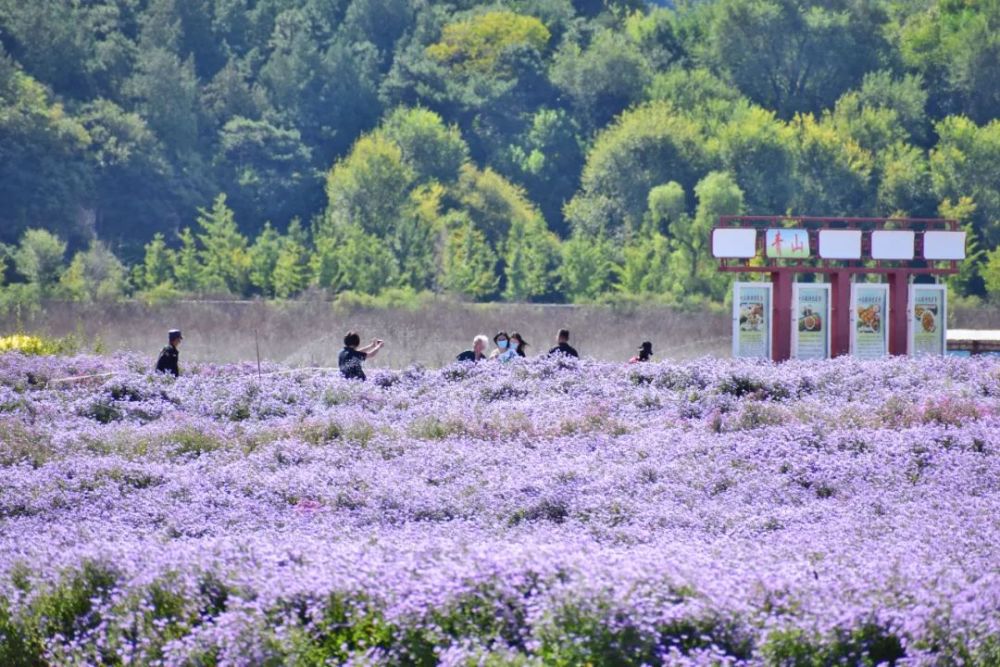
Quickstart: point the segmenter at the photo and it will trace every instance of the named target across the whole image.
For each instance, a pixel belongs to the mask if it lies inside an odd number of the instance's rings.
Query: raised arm
[[[384,344],[382,340],[375,339],[367,346],[358,349],[358,351],[366,354],[369,358],[374,357]]]

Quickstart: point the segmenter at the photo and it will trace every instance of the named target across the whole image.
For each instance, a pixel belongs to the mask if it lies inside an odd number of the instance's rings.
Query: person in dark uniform
[[[338,360],[339,369],[344,378],[348,379],[367,380],[362,368],[363,362],[367,359],[375,356],[383,345],[383,340],[373,339],[369,345],[359,349],[360,337],[356,332],[349,332],[344,338],[344,349],[339,353]]]
[[[169,373],[176,377],[180,374],[178,365],[179,357],[179,352],[178,347],[183,338],[180,330],[175,329],[168,332],[168,345],[162,349],[156,364],[156,372]]]
[[[561,354],[572,357],[577,358],[579,357],[577,350],[568,343],[570,333],[568,329],[560,329],[557,338],[557,345],[549,351],[549,355],[557,354]]]

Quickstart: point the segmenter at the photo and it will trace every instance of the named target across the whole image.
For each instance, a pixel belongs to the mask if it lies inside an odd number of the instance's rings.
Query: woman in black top
[[[375,356],[383,345],[383,340],[373,339],[369,345],[359,349],[360,337],[356,332],[349,332],[344,338],[344,349],[339,353],[338,360],[340,371],[344,378],[349,379],[367,380],[362,368],[362,363],[367,359]]]
[[[528,345],[521,335],[517,332],[512,332],[510,335],[510,341],[519,357],[526,357],[525,349]]]

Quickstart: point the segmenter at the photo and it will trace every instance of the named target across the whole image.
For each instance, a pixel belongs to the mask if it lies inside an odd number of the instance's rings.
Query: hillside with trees
[[[972,259],[951,283],[957,294],[981,299],[1000,292],[1000,0],[720,0],[651,4],[637,0],[513,0],[503,3],[353,0],[0,0],[0,284],[8,300],[59,298],[86,300],[193,295],[293,298],[304,293],[444,293],[471,300],[591,302],[630,296],[680,303],[724,299],[726,281],[717,277],[708,249],[708,230],[722,213],[957,217],[971,234]]]

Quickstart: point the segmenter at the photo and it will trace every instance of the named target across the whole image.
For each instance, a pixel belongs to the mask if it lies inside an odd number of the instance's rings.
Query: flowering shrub
[[[986,358],[766,363],[719,359],[635,367],[551,359],[373,373],[369,384],[346,382],[335,372],[268,367],[193,365],[178,379],[152,374],[144,357],[46,357],[0,354],[0,665],[69,664],[642,665],[997,665],[1000,661],[1000,421],[997,402],[1000,365]]]
[[[59,339],[47,338],[39,336],[19,334],[0,336],[0,354],[8,352],[19,352],[26,355],[49,355],[64,354],[74,351],[77,347],[76,341],[71,337]]]

